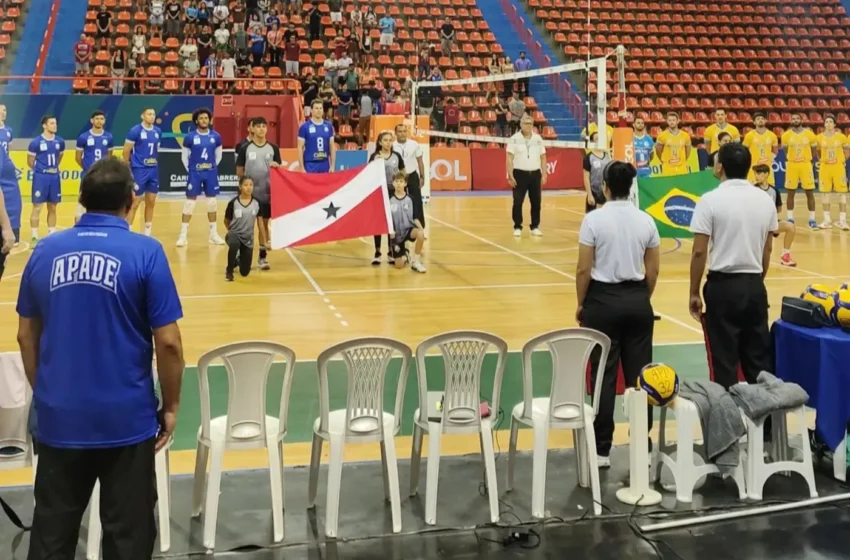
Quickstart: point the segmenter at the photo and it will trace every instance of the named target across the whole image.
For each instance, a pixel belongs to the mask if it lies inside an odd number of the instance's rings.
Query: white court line
[[[315,293],[322,297],[324,303],[328,305],[329,309],[340,322],[341,326],[347,327],[349,322],[345,321],[341,313],[335,311],[335,307],[330,303],[331,301],[327,294],[319,285],[306,268],[294,254],[291,249],[287,248],[286,252],[302,273],[314,289]]]
[[[575,276],[565,272],[527,256],[470,232],[436,218],[432,214],[431,220],[478,240],[494,247],[499,248],[506,252],[551,271],[559,275],[575,280]],[[686,329],[702,334],[702,330],[670,316],[656,311],[656,314],[665,319]]]
[[[22,276],[23,273],[22,272],[20,273],[12,274],[3,276],[3,279],[7,279],[5,280],[16,278]]]

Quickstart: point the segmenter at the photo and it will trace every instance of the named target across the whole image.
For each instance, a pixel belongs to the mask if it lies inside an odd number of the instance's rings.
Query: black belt
[[[763,278],[763,273],[732,273],[716,271],[708,271],[707,280],[725,280]]]
[[[630,280],[614,283],[599,281],[591,278],[590,286],[606,289],[631,289],[643,287],[647,287],[646,279],[638,280]]]

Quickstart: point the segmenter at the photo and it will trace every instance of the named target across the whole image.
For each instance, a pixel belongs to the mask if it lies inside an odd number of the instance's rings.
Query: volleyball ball
[[[850,328],[850,289],[842,288],[832,294],[832,304],[830,312],[830,318],[838,325],[846,328]]]
[[[837,290],[830,286],[822,284],[812,284],[807,286],[801,296],[804,300],[820,304],[829,316],[834,306],[834,302],[833,293]]]
[[[647,401],[654,406],[667,406],[677,395],[679,388],[679,381],[676,372],[669,366],[659,363],[651,363],[643,368],[638,376],[637,387],[647,393]]]

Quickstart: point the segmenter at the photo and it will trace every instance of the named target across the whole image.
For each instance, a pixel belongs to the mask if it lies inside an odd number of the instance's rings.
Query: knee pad
[[[213,213],[217,211],[217,199],[214,197],[211,197],[207,198],[207,210],[209,213]]]
[[[75,213],[75,217],[77,220],[83,216],[86,212],[86,209],[82,205],[78,203],[76,206]]]
[[[183,213],[185,215],[192,215],[196,204],[196,201],[193,199],[187,199],[185,203],[184,202]]]

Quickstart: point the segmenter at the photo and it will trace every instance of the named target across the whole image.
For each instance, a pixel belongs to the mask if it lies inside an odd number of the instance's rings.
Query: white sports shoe
[[[188,240],[186,236],[181,235],[178,239],[176,245],[178,247],[184,247],[188,245]]]
[[[830,221],[825,221],[819,225],[819,228],[822,229],[831,229],[832,227],[832,222]]]
[[[418,261],[411,263],[411,270],[421,273],[425,273],[426,269],[422,263]]]
[[[609,456],[605,456],[597,455],[597,467],[601,469],[607,469],[611,467],[611,462]]]
[[[513,236],[517,238],[521,237],[522,232],[521,229],[514,229],[513,232]]]
[[[837,223],[837,227],[841,230],[844,231],[850,231],[850,225],[845,221],[841,221]]]
[[[224,245],[225,241],[220,236],[217,232],[214,232],[210,234],[209,239],[209,243],[213,245]]]
[[[543,235],[541,230],[538,228],[536,228],[531,230],[531,235],[539,237]]]

